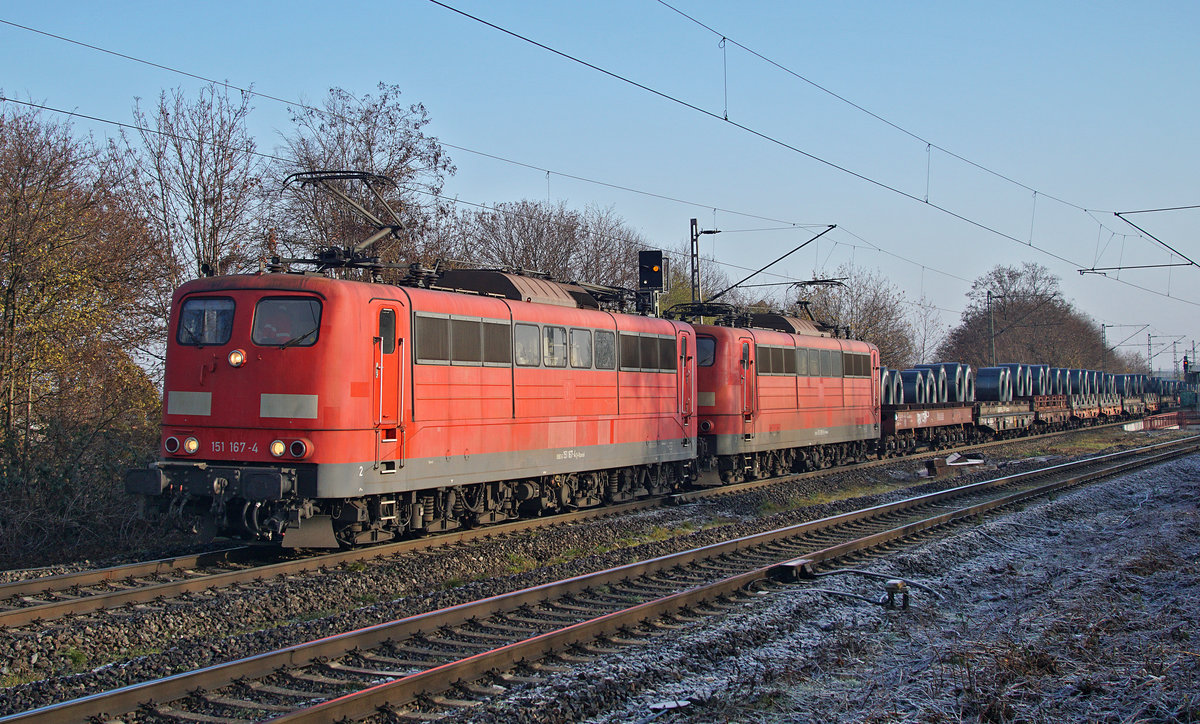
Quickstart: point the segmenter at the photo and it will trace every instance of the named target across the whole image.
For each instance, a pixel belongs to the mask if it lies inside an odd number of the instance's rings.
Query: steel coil
[[[945,394],[942,402],[962,402],[966,400],[966,372],[970,367],[961,363],[952,363],[942,362],[929,364],[917,365],[918,368],[925,368],[939,370],[945,375]]]
[[[900,373],[903,385],[903,394],[906,404],[925,404],[926,400],[927,387],[925,370],[910,369],[901,371]]]
[[[1029,389],[1029,382],[1031,377],[1028,373],[1028,366],[1021,363],[1004,363],[998,366],[1010,370],[1013,397],[1019,398],[1028,396],[1030,394]]]
[[[1012,382],[1012,374],[1010,369],[1006,367],[987,367],[978,369],[976,374],[975,383],[976,398],[981,401],[988,401],[1007,402],[1012,400],[1013,393]]]
[[[943,365],[939,364],[920,364],[915,366],[916,369],[924,369],[933,377],[934,383],[934,394],[926,398],[930,402],[946,402],[948,398],[948,377],[947,372]]]

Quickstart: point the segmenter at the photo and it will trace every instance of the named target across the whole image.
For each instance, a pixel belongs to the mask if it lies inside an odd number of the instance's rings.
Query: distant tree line
[[[160,397],[159,378],[171,291],[196,276],[255,271],[274,255],[304,258],[329,245],[351,246],[375,232],[362,215],[311,186],[285,182],[292,174],[325,170],[368,172],[393,179],[378,199],[361,184],[340,182],[343,193],[379,218],[389,218],[384,203],[397,213],[401,229],[372,250],[385,262],[502,267],[549,273],[555,278],[634,288],[639,250],[656,246],[609,208],[527,200],[459,208],[441,192],[456,168],[440,143],[428,134],[429,114],[423,104],[404,104],[397,86],[383,84],[361,97],[335,87],[318,104],[294,106],[277,148],[263,151],[248,131],[252,96],[211,84],[190,95],[179,89],[164,91],[149,105],[133,102],[137,130],[105,142],[77,134],[68,122],[11,103],[0,109],[0,563],[54,559],[70,540],[73,553],[109,550],[117,538],[132,546],[150,540],[128,516],[130,503],[121,491],[122,472],[156,455]],[[998,267],[976,281],[959,325],[946,331],[927,301],[911,299],[879,273],[847,265],[836,271],[844,286],[812,288],[800,299],[783,291],[759,295],[737,288],[721,299],[744,306],[790,306],[804,300],[814,315],[879,345],[885,363],[896,368],[934,359],[988,362],[986,292],[990,290],[998,361],[1035,360],[1066,366],[1138,369],[1138,358],[1104,352],[1098,326],[1061,297],[1056,279],[1040,266],[1018,268]],[[687,248],[669,249],[669,289],[662,307],[691,299]],[[728,274],[707,257],[699,266],[704,299],[731,285]]]

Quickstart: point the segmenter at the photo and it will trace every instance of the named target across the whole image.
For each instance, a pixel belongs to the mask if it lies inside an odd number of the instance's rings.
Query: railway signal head
[[[662,250],[644,250],[639,252],[639,291],[664,291],[666,275],[663,254]]]

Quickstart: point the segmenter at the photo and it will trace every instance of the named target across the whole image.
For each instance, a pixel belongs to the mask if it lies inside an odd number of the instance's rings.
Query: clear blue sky
[[[1171,255],[1111,212],[1200,204],[1200,50],[1200,2],[829,3],[791,2],[734,3],[682,0],[670,4],[716,31],[707,30],[654,0],[615,0],[603,3],[455,0],[448,4],[712,113],[706,116],[421,0],[389,2],[108,2],[3,3],[0,19],[278,97],[317,101],[334,85],[362,95],[382,81],[400,85],[408,101],[424,103],[433,118],[429,130],[443,142],[552,170],[551,175],[450,148],[457,171],[446,192],[469,202],[492,203],[528,198],[610,206],[654,243],[673,249],[686,241],[689,217],[729,232],[704,238],[704,246],[737,278],[803,242],[810,230],[741,231],[799,224],[837,224],[839,228],[773,270],[792,278],[811,278],[847,261],[882,270],[915,300],[923,295],[955,323],[969,282],[998,263],[1039,262],[1061,277],[1065,296],[1104,324],[1149,324],[1154,335],[1183,335],[1180,350],[1200,338],[1200,268],[1122,271],[1121,282],[1076,272],[1079,267],[1170,263]],[[128,123],[135,96],[152,102],[162,88],[196,89],[200,81],[0,24],[0,88],[9,96]],[[1138,225],[1200,262],[1200,210],[1131,216]],[[271,151],[288,118],[283,104],[257,97],[251,125],[261,150]],[[719,48],[722,34],[919,137],[885,124],[729,43]],[[879,183],[861,179],[722,121],[727,109],[729,120]],[[573,175],[687,201],[680,203],[566,178]],[[1013,184],[925,144],[937,145],[1022,184]],[[76,129],[112,136],[113,126],[76,119]],[[1137,326],[1108,329],[1110,344],[1137,330]],[[1145,349],[1145,330],[1132,340]],[[1170,351],[1154,361],[1170,366]]]

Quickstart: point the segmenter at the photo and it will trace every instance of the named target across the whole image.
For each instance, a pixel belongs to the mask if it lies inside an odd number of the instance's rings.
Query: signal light
[[[639,252],[639,290],[646,291],[665,291],[665,263],[662,250],[644,250]]]

